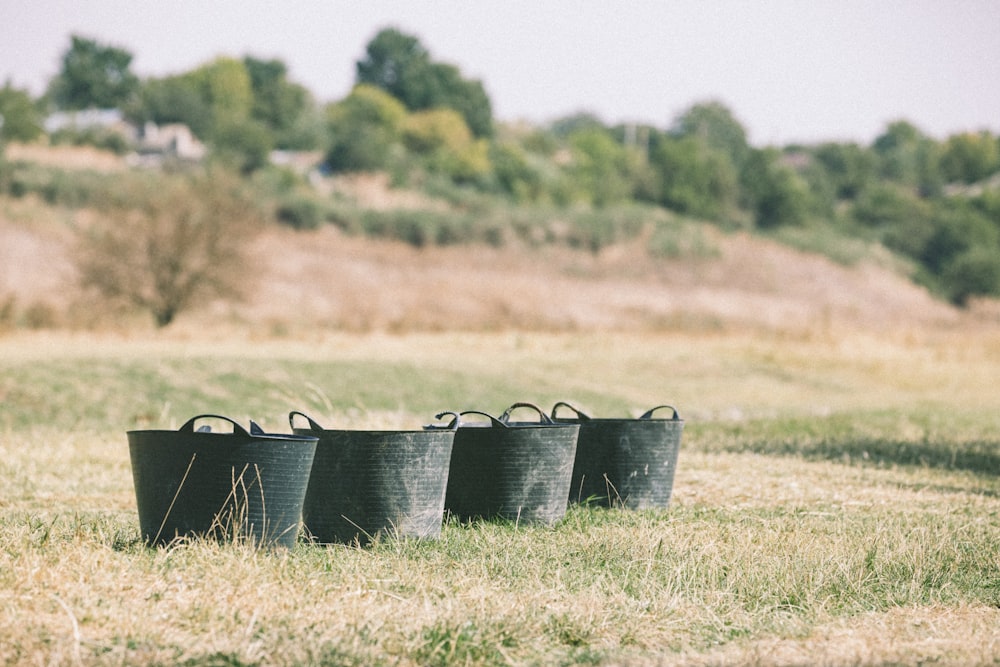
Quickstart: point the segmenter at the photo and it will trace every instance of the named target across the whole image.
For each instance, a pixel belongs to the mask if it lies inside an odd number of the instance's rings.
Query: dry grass
[[[128,167],[125,158],[90,146],[74,146],[62,145],[50,146],[39,144],[10,143],[5,148],[5,158],[11,161],[33,162],[42,165],[58,167],[62,169],[81,169],[105,172],[120,172]]]
[[[997,573],[996,553],[971,557],[963,548],[990,549],[998,537],[996,485],[949,473],[934,479],[946,489],[926,489],[928,478],[918,470],[889,472],[739,455],[705,455],[685,451],[673,507],[667,514],[576,511],[555,531],[483,525],[472,528],[448,525],[439,543],[428,545],[381,543],[368,550],[301,547],[291,554],[270,554],[230,545],[197,543],[167,551],[138,548],[125,493],[79,492],[76,509],[68,496],[52,501],[48,508],[7,506],[0,552],[3,590],[0,659],[9,662],[151,664],[216,661],[228,664],[457,664],[882,664],[886,663],[991,664],[1000,649],[997,606],[972,600],[961,568],[992,561],[992,577]]]
[[[997,471],[822,459],[738,451],[761,438],[793,444],[827,433],[829,439],[865,437],[956,448],[995,440],[1000,396],[991,390],[1000,370],[1000,337],[980,332],[762,336],[747,335],[529,334],[316,335],[300,340],[258,340],[233,330],[216,340],[176,331],[154,337],[39,334],[0,339],[1,392],[7,423],[0,451],[0,662],[34,664],[488,664],[759,665],[994,664],[1000,657],[1000,507]],[[301,546],[289,553],[257,552],[242,546],[195,542],[168,551],[140,546],[124,432],[136,414],[154,407],[153,426],[177,426],[195,409],[240,408],[272,430],[284,430],[283,411],[302,407],[326,424],[372,428],[410,427],[444,407],[478,407],[496,411],[526,397],[544,404],[551,398],[585,398],[592,414],[615,415],[674,401],[687,421],[672,506],[666,513],[575,509],[556,529],[446,524],[440,541],[422,544],[384,539],[368,549]],[[854,415],[855,430],[845,435],[832,420]],[[349,395],[363,390],[367,403],[360,406]]]

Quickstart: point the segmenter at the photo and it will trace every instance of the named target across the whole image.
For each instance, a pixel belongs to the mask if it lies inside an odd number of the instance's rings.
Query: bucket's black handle
[[[299,411],[294,410],[289,412],[288,416],[290,428],[294,429],[294,417],[299,416],[304,417],[308,422],[311,430],[318,432],[324,432],[324,428],[307,415]]]
[[[589,421],[591,418],[567,402],[559,401],[561,402],[556,402],[551,411],[551,417],[553,420],[557,420],[556,413],[560,407],[565,407],[571,410],[576,414],[576,418],[580,421]]]
[[[197,420],[208,418],[223,420],[232,424],[234,434],[240,434],[249,438],[250,435],[245,428],[236,421],[228,417],[214,414],[202,414],[191,418],[177,430],[180,432],[195,432],[194,425]],[[251,421],[252,427],[254,425]]]
[[[461,414],[451,411],[445,411],[435,415],[435,419],[440,420],[449,414],[454,418],[444,428],[455,430],[461,425]],[[435,428],[441,428],[440,426]]]
[[[552,419],[539,408],[533,404],[525,402],[518,402],[510,406],[499,418],[501,422],[508,423],[512,412],[516,409],[521,408],[527,408],[535,410],[539,415],[540,423],[545,424],[551,424],[553,423]]]
[[[479,411],[473,410],[469,410],[467,411],[463,411],[459,413],[459,417],[471,414],[475,414],[487,417],[490,419],[492,426],[497,426],[505,428],[507,427],[507,424],[493,416],[487,413]]]
[[[650,409],[641,416],[640,419],[651,419],[653,412],[660,409],[664,408],[668,408],[673,410],[673,415],[672,420],[677,421],[680,419],[679,414],[676,408],[670,405],[661,405]]]

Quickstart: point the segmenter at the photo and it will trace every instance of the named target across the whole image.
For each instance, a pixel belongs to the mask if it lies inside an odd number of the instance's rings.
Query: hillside
[[[869,264],[847,267],[749,235],[715,235],[720,257],[694,260],[653,260],[637,244],[613,246],[597,255],[558,247],[498,249],[484,246],[414,248],[403,243],[346,236],[331,226],[310,233],[274,226],[257,240],[253,295],[243,304],[218,303],[181,317],[176,325],[227,321],[248,322],[280,333],[318,324],[351,330],[530,329],[718,329],[733,325],[801,331],[818,327],[874,327],[952,324],[967,317],[889,270]],[[40,304],[58,313],[68,310],[76,299],[68,233],[50,221],[38,223],[16,218],[9,205],[0,214],[0,294],[26,307]]]
[[[732,325],[795,330],[822,326],[883,327],[895,324],[920,325],[955,322],[960,314],[889,271],[870,265],[848,268],[747,235],[718,236],[719,259],[670,261],[647,258],[639,244],[612,247],[597,255],[553,247],[537,249],[462,247],[415,249],[403,244],[346,237],[329,227],[313,234],[274,229],[260,240],[260,255],[268,259],[255,297],[243,313],[259,319],[313,319],[350,329],[493,329],[510,327],[532,329],[640,329],[679,328],[714,329]]]
[[[718,330],[735,327],[796,331],[836,328],[871,329],[926,327],[997,320],[995,303],[982,303],[964,312],[940,301],[892,270],[869,261],[850,267],[749,234],[725,234],[706,226],[705,235],[717,251],[711,258],[655,259],[644,252],[644,239],[611,246],[597,254],[556,246],[495,248],[482,245],[415,248],[400,242],[352,237],[329,225],[317,231],[298,231],[274,225],[256,241],[251,295],[246,303],[216,303],[182,315],[173,328],[236,324],[264,333],[287,334],[318,325],[355,331],[543,329],[548,330]],[[71,324],[86,320],[89,326],[118,326],[111,317],[93,314],[93,306],[76,290],[67,212],[45,206],[36,199],[0,199],[0,302],[35,311],[40,323]],[[356,200],[374,207],[427,205],[418,194],[392,191],[371,180],[340,182]],[[34,152],[19,158],[110,170],[122,167],[103,156],[62,150]]]

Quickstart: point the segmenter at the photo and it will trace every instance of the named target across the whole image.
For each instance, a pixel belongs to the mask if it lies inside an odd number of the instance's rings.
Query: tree
[[[572,149],[573,161],[569,167],[573,181],[579,185],[594,206],[604,206],[620,202],[631,197],[630,166],[626,149],[611,137],[606,130],[592,128],[579,130],[569,135],[568,139]]]
[[[136,307],[151,313],[158,327],[167,326],[182,312],[203,301],[213,298],[240,298],[250,277],[248,247],[262,223],[261,213],[238,179],[221,172],[127,179],[107,195],[98,223],[82,232],[76,258],[82,284],[109,299]]]
[[[957,305],[965,307],[972,296],[995,296],[1000,294],[1000,247],[974,247],[966,250],[951,259],[942,270],[941,280],[951,301]]]
[[[333,171],[365,171],[383,169],[389,165],[395,147],[400,145],[403,122],[407,115],[406,110],[398,100],[383,90],[370,85],[361,84],[356,86],[346,98],[330,106],[327,113],[330,132],[330,148],[326,157],[327,164]]]
[[[877,160],[875,156],[867,149],[853,143],[842,144],[836,143],[823,143],[813,151],[813,155],[823,168],[834,186],[835,196],[839,199],[855,199],[874,178]]]
[[[493,167],[493,174],[497,184],[503,192],[510,194],[517,202],[537,202],[544,196],[543,180],[539,169],[534,166],[528,153],[519,144],[509,141],[507,142],[494,142],[491,146],[489,159]]]
[[[896,121],[889,124],[885,131],[875,140],[872,147],[880,161],[879,170],[882,177],[896,182],[915,187],[925,196],[934,196],[941,190],[942,180],[939,165],[939,149],[936,143],[907,121]]]
[[[216,130],[236,122],[244,121],[250,118],[254,102],[254,95],[250,76],[242,60],[226,57],[219,57],[185,75],[211,111],[211,127],[207,138],[211,141]]]
[[[29,142],[37,138],[43,133],[42,114],[37,104],[33,102],[28,92],[14,88],[9,80],[0,91],[0,144],[10,140],[16,141]]]
[[[732,163],[726,156],[710,148],[699,138],[692,135],[680,137],[669,135],[657,136],[650,152],[650,162],[658,177],[658,204],[679,212],[711,219],[721,219],[728,209],[736,205],[738,189],[738,179]]]
[[[649,160],[659,175],[659,202],[669,208],[693,215],[719,220],[735,207],[738,197],[738,175],[750,152],[745,130],[726,107],[718,102],[706,102],[692,107],[676,119],[669,133],[661,136],[654,134]]]
[[[493,133],[492,105],[481,81],[462,78],[459,68],[445,63],[436,63],[431,65],[431,81],[433,86],[427,96],[426,104],[422,108],[446,107],[458,111],[464,118],[466,123],[477,138],[491,137]]]
[[[455,182],[471,182],[487,174],[490,170],[487,142],[474,139],[462,116],[454,109],[440,108],[408,114],[402,125],[402,141],[411,152],[423,157],[426,165],[433,171],[444,173]]]
[[[953,259],[974,248],[985,248],[994,253],[1000,253],[1000,228],[966,202],[956,201],[940,204],[935,211],[932,222],[934,230],[919,259],[935,275],[941,275],[947,266]]]
[[[356,75],[357,83],[379,87],[409,106],[409,102],[417,101],[427,84],[421,79],[429,75],[430,55],[417,38],[394,29],[383,29],[367,44],[365,57],[356,63]]]
[[[175,123],[181,123],[187,125],[195,135],[203,139],[207,138],[211,131],[213,122],[212,110],[208,101],[204,98],[194,80],[188,76],[180,75],[144,81],[140,89],[137,103],[130,108],[128,114],[131,120],[138,123],[152,122],[161,125]]]
[[[854,202],[850,210],[854,219],[876,231],[885,245],[891,249],[905,254],[910,257],[917,258],[921,256],[934,232],[933,212],[931,204],[918,196],[912,189],[891,182],[879,181],[864,189]]]
[[[557,119],[551,123],[549,129],[552,135],[559,138],[567,138],[573,133],[586,130],[604,130],[605,126],[599,117],[589,112],[582,111]]]
[[[675,120],[671,134],[682,137],[695,137],[701,140],[705,145],[727,157],[735,169],[740,169],[750,150],[745,130],[725,105],[715,100],[694,105]]]
[[[799,225],[805,222],[808,205],[808,194],[804,185],[794,171],[780,162],[778,153],[772,149],[755,149],[750,152],[741,175],[741,181],[757,226],[762,229]]]
[[[946,179],[951,182],[973,183],[990,175],[1000,168],[1000,145],[995,137],[987,131],[976,133],[961,133],[949,137],[943,147],[940,161],[941,169]]]
[[[130,70],[132,54],[121,48],[103,45],[94,40],[72,35],[71,47],[64,53],[61,72],[50,83],[49,94],[57,108],[69,110],[81,110],[91,108],[124,108],[139,88],[139,80]]]
[[[230,168],[238,170],[242,174],[247,175],[269,164],[270,153],[273,147],[273,135],[265,125],[253,119],[235,119],[223,122],[215,129],[212,144],[212,156]]]
[[[301,148],[312,147],[300,145],[304,139],[301,131],[303,118],[316,106],[307,88],[287,80],[287,68],[281,60],[262,60],[248,56],[242,60],[249,76],[253,95],[251,117],[256,121],[263,124],[273,135],[276,148]]]
[[[491,103],[480,81],[463,79],[458,68],[452,65],[433,62],[428,51],[417,38],[388,27],[382,30],[367,44],[365,57],[356,63],[356,80],[358,84],[368,84],[383,89],[399,100],[411,111],[427,110],[440,107],[451,108],[461,113],[470,130],[478,137],[493,136]]]

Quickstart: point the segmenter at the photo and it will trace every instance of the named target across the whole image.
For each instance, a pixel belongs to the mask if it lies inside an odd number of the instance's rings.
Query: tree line
[[[713,100],[694,104],[664,127],[645,124],[608,125],[592,114],[578,113],[538,127],[496,121],[482,82],[466,78],[456,66],[436,61],[416,37],[388,27],[375,35],[356,64],[355,87],[342,99],[320,104],[307,89],[291,80],[284,62],[273,59],[219,57],[188,72],[142,80],[130,71],[132,55],[123,49],[75,35],[44,95],[37,99],[7,83],[0,91],[0,141],[34,141],[44,133],[43,120],[48,111],[117,108],[133,123],[184,123],[211,148],[211,157],[248,175],[267,168],[272,149],[321,151],[324,169],[332,173],[380,171],[390,174],[395,184],[411,187],[446,187],[497,198],[520,207],[602,210],[637,204],[658,207],[726,228],[775,233],[791,229],[821,229],[883,245],[913,262],[916,278],[955,303],[963,304],[976,295],[1000,295],[1000,138],[987,131],[962,132],[938,141],[905,120],[892,121],[871,144],[841,143],[757,147],[750,144],[744,127],[726,106]],[[85,139],[115,147],[118,139],[91,135]]]

